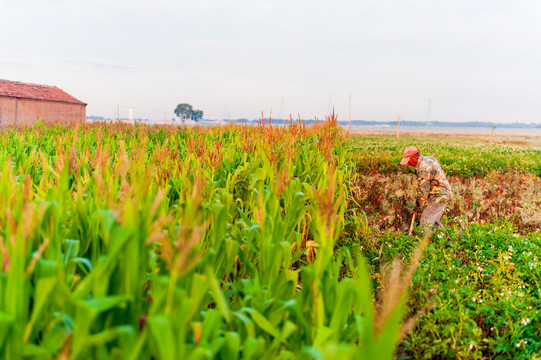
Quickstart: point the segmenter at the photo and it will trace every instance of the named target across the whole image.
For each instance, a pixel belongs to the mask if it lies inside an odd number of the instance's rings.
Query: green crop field
[[[42,126],[4,130],[0,137],[0,359],[301,359],[534,358],[541,355],[540,277],[541,223],[541,151],[533,148],[444,138],[437,139],[348,136],[331,115],[326,121],[309,126],[299,123],[278,127],[262,123],[257,126],[230,125],[212,128],[160,127],[86,124],[76,128]],[[412,144],[441,161],[455,193],[443,219],[447,230],[432,232],[417,228],[415,236],[405,236],[416,191],[414,172],[398,166],[403,148]]]
[[[517,359],[539,358],[541,354],[541,314],[540,284],[541,276],[541,181],[539,169],[541,165],[541,151],[523,146],[512,146],[460,139],[451,139],[429,135],[398,140],[389,136],[360,136],[349,140],[357,174],[352,186],[352,204],[349,209],[364,216],[350,240],[352,244],[360,243],[378,288],[385,288],[382,276],[394,258],[408,260],[419,239],[403,235],[408,227],[411,216],[407,209],[415,203],[416,187],[416,176],[410,167],[399,167],[401,152],[406,146],[415,145],[425,154],[438,158],[452,186],[454,199],[447,208],[444,217],[447,229],[433,234],[419,267],[414,276],[407,305],[407,318],[415,319],[415,325],[398,346],[397,357],[404,359],[430,358]]]

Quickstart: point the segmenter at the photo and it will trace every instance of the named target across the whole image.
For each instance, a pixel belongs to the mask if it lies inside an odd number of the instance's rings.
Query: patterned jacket
[[[452,201],[452,191],[449,183],[442,169],[437,160],[432,157],[421,155],[415,169],[418,176],[418,186],[419,190],[416,203],[417,211],[421,212],[425,209],[429,202],[440,203],[446,203]]]

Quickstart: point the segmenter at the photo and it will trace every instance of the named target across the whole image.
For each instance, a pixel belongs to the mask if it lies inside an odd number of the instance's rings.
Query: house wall
[[[0,97],[0,126],[4,127],[8,126],[12,126],[14,124],[16,108],[16,99],[8,97]]]
[[[68,103],[49,101],[26,99],[20,99],[0,96],[0,125],[4,127],[16,125],[31,125],[41,118],[43,122],[48,122],[68,124],[74,124],[78,122],[84,122],[86,119],[86,106],[81,104]]]

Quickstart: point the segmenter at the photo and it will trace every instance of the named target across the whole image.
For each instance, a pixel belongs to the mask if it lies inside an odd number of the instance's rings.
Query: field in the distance
[[[449,140],[483,142],[490,143],[492,134],[492,142],[496,144],[513,145],[519,145],[541,149],[541,129],[528,129],[496,128],[493,133],[491,129],[465,128],[448,128],[444,129],[438,128],[420,128],[418,129],[410,127],[405,128],[403,127],[399,129],[399,138],[406,138],[428,137],[436,139],[447,139]],[[373,127],[354,127],[349,131],[353,137],[357,136],[392,137],[396,138],[396,127],[385,128]]]

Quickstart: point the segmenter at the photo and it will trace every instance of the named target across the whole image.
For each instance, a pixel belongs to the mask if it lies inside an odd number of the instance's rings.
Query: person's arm
[[[424,170],[418,170],[418,192],[415,211],[418,213],[420,213],[424,210],[427,205],[428,201],[428,197],[430,192],[430,187],[429,172]]]

